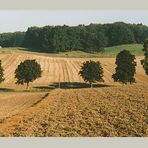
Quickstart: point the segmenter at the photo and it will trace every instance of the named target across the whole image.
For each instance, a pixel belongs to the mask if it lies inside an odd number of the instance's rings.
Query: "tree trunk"
[[[60,81],[59,84],[59,89],[61,86],[60,85]]]
[[[91,88],[93,88],[93,83],[90,83]]]
[[[27,83],[26,89],[28,90],[29,87],[29,83]]]

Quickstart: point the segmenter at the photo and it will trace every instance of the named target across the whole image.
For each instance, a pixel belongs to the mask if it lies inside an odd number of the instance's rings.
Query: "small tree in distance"
[[[2,66],[1,59],[0,61],[0,83],[4,81],[5,80],[4,77],[4,70]]]
[[[148,75],[148,39],[146,39],[143,46],[144,47],[143,51],[145,51],[144,56],[145,56],[143,60],[141,60],[141,63],[145,71],[146,75]]]
[[[141,59],[141,63],[145,71],[146,75],[148,75],[148,51],[146,51],[145,53],[145,57],[142,61]]]
[[[148,49],[148,38],[146,39],[145,40],[143,46],[143,51],[145,51],[145,53]]]
[[[27,89],[28,89],[30,81],[31,82],[32,82],[38,78],[41,77],[41,73],[42,73],[41,69],[40,64],[37,63],[36,60],[25,60],[25,61],[20,63],[15,71],[15,77],[17,80],[16,79],[16,84],[22,84],[22,86],[25,82],[27,85]]]
[[[84,62],[79,73],[79,75],[83,78],[85,82],[89,82],[89,83],[92,89],[93,86],[93,83],[98,82],[104,82],[103,77],[103,69],[100,62],[90,61],[92,60]]]
[[[129,51],[125,50],[122,51],[117,55],[115,64],[118,66],[115,68],[115,72],[112,76],[112,78],[113,78],[115,82],[120,82],[124,84],[130,83],[130,84],[135,82],[135,80],[134,76],[136,72],[136,62],[133,60],[135,60],[135,56],[130,53]]]

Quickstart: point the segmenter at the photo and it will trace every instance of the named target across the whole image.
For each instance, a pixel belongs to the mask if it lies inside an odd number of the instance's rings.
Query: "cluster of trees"
[[[130,84],[135,82],[135,80],[134,76],[136,72],[136,67],[135,56],[130,53],[129,51],[125,50],[123,50],[118,54],[116,58],[116,62],[115,62],[117,66],[116,65],[115,72],[112,76],[115,82],[120,82],[124,84],[130,83]],[[85,81],[90,83],[90,84],[92,88],[92,84],[96,82],[103,82],[103,69],[100,63],[101,62],[90,61],[92,60],[84,62],[79,73]]]
[[[135,82],[136,82],[134,76],[136,73],[136,65],[137,65],[135,61],[135,56],[131,54],[128,50],[123,50],[117,55],[115,64],[116,64],[115,72],[112,76],[113,80],[116,82],[120,82],[124,84],[130,83],[131,84]],[[84,62],[79,73],[85,81],[90,83],[90,84],[92,88],[92,84],[96,82],[100,82],[104,81],[103,78],[103,69],[100,63],[101,62],[90,61],[92,60]],[[146,39],[144,43],[145,58],[142,61],[141,59],[141,64],[142,64],[145,71],[146,75],[148,75],[148,39]]]
[[[56,27],[50,26],[46,26],[42,28],[34,27],[29,28],[26,33],[26,35],[24,41],[24,46],[26,47],[42,50],[40,51],[51,52],[59,52],[77,50],[87,51],[89,52],[94,51],[98,51],[102,50],[106,45],[107,47],[107,39],[103,32],[105,31],[99,27],[91,26],[87,26],[81,25],[74,27],[70,27],[65,25],[63,26],[54,26]]]
[[[10,33],[0,34],[0,46],[8,47],[13,46],[20,46],[27,47],[33,50],[39,50],[43,52],[60,52],[65,51],[80,50],[88,52],[98,52],[104,49],[104,47],[131,43],[143,43],[144,39],[148,36],[148,27],[144,25],[140,24],[128,24],[121,22],[115,22],[117,23],[107,24],[93,24],[87,25],[69,26],[65,25],[61,26],[55,26],[35,27],[31,27],[25,32],[20,32]]]
[[[116,65],[115,72],[112,76],[115,82],[120,82],[124,84],[130,83],[130,84],[135,82],[135,80],[134,76],[136,72],[136,67],[135,56],[130,53],[129,51],[125,50],[123,50],[117,55],[116,60]],[[40,65],[35,61],[37,60],[25,60],[25,61],[20,63],[15,71],[16,84],[27,84],[27,89],[28,87],[30,82],[32,82],[38,78],[41,77],[42,71]],[[93,87],[93,85],[92,84],[96,82],[104,82],[103,77],[103,69],[100,62],[90,61],[92,60],[84,62],[80,70],[79,74],[84,80],[85,81],[90,83],[91,87]],[[146,74],[148,75],[148,59],[147,52],[148,50],[146,48],[146,52],[145,59],[141,61],[142,64]],[[3,71],[4,71],[0,60],[0,82],[4,81],[4,75]]]
[[[0,46],[5,47],[19,47],[23,46],[24,36],[25,38],[25,32],[17,32],[13,33],[4,33],[0,34]]]

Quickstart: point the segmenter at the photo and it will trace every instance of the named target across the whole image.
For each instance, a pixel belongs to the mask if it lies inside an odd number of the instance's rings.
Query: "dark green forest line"
[[[124,44],[141,43],[148,37],[148,27],[142,24],[129,24],[122,22],[115,22],[117,23],[107,24],[93,24],[87,25],[69,26],[65,25],[61,26],[53,26],[35,27],[31,27],[25,32],[3,33],[0,34],[0,46],[5,47],[25,47],[30,49],[31,50],[45,52],[56,52],[69,51],[78,50],[88,52],[97,52],[101,51],[106,47],[107,47]]]

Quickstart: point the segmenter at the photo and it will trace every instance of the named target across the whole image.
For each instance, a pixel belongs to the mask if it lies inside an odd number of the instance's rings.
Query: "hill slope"
[[[70,58],[50,57],[33,55],[27,54],[14,53],[8,54],[0,54],[0,59],[2,60],[2,64],[4,68],[5,80],[1,85],[1,87],[6,88],[17,89],[21,88],[21,87],[22,86],[15,85],[14,73],[17,66],[20,62],[25,60],[26,59],[36,59],[41,65],[42,71],[43,71],[42,76],[30,85],[34,86],[48,86],[49,84],[61,82],[77,82],[82,83],[84,82],[78,73],[79,73],[80,67],[84,61],[88,60],[92,59],[90,60],[100,61],[104,69],[104,76],[105,84],[110,85],[118,84],[113,82],[112,75],[114,73],[115,67],[115,58]],[[144,83],[148,82],[147,76],[146,76],[144,71],[140,63],[140,60],[144,57],[138,57],[136,58],[137,64],[137,68],[136,81],[139,83]],[[22,88],[26,88],[26,86],[22,87]]]

